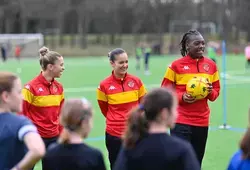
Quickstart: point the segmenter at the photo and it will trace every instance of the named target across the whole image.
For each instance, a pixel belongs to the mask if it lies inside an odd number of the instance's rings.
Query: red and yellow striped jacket
[[[112,136],[121,137],[125,129],[125,124],[128,117],[128,112],[134,107],[138,105],[142,98],[146,94],[146,90],[141,80],[133,75],[127,74],[123,79],[119,79],[115,77],[112,71],[112,75],[103,80],[100,84],[97,90],[97,97],[98,103],[102,113],[106,118],[106,132]]]
[[[163,87],[167,87],[169,86],[174,87],[178,96],[179,103],[178,108],[178,112],[177,123],[179,123],[197,126],[209,126],[209,120],[210,110],[208,104],[206,100],[215,101],[219,95],[220,89],[219,75],[216,64],[211,60],[203,56],[201,59],[193,59],[189,56],[185,56],[175,61],[168,67],[161,85]],[[191,104],[184,102],[182,99],[183,94],[186,92],[186,85],[189,80],[195,76],[201,76],[209,79],[210,82],[212,82],[213,88],[212,92],[208,95],[205,99],[199,100]]]
[[[38,129],[40,135],[44,138],[50,138],[55,137],[59,135],[62,128],[59,124],[59,118],[60,110],[64,100],[63,88],[61,84],[55,80],[51,82],[47,81],[42,74],[40,74],[32,80],[26,84],[22,91],[24,97],[23,104],[23,110],[21,114],[26,116],[35,124]]]

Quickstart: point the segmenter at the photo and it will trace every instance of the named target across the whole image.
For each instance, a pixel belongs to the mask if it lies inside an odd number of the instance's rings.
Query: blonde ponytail
[[[58,61],[58,57],[60,57],[62,56],[58,53],[53,51],[48,50],[50,49],[48,48],[44,46],[45,47],[42,47],[39,51],[40,56],[39,63],[40,61],[40,65],[44,71],[45,70],[47,69],[47,65],[50,64],[54,64],[57,59]]]
[[[68,129],[64,128],[60,135],[59,140],[58,138],[58,143],[61,144],[67,144],[71,141],[69,141],[70,137],[70,133]]]

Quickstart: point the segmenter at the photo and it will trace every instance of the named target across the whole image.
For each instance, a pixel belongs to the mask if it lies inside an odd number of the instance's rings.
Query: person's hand
[[[208,89],[208,94],[210,94],[212,92],[213,88],[212,83],[208,82],[207,85],[208,83],[207,91]]]
[[[189,103],[194,103],[196,100],[194,97],[189,94],[185,93],[184,93],[182,97],[184,102]]]

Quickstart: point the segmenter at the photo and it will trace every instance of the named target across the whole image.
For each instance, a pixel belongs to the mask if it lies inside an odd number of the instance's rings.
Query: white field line
[[[248,70],[230,70],[225,72],[227,73],[225,74],[230,75],[245,75],[246,73],[250,73],[250,71]],[[221,72],[221,74],[224,74],[224,72]]]

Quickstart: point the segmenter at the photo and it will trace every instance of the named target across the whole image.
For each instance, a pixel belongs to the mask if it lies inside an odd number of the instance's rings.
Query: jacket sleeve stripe
[[[40,96],[36,96],[33,94],[27,89],[23,89],[22,92],[24,100],[30,104],[34,106],[43,107],[60,106],[61,102],[64,98],[64,97],[63,93],[62,95],[56,95]]]
[[[144,85],[142,85],[139,90],[139,98],[143,97],[147,92],[147,91]]]
[[[32,104],[32,105],[40,107],[44,107],[59,106],[61,105],[61,102],[63,99],[62,95],[50,95],[46,96],[34,96],[34,100]]]
[[[212,83],[213,83],[219,80],[219,74],[217,70],[213,75]]]
[[[170,68],[167,68],[167,70],[164,76],[164,78],[165,78],[173,82],[175,82],[175,77],[176,73]]]
[[[109,101],[107,99],[107,97],[104,92],[100,91],[102,90],[97,89],[96,93],[97,91],[97,100],[103,101],[105,102]]]
[[[107,94],[108,99],[108,103],[111,104],[123,104],[137,101],[139,100],[139,96],[138,92],[139,94],[138,90],[135,90],[131,91],[124,92],[108,95]]]
[[[23,99],[27,102],[31,104],[33,100],[34,95],[27,89],[22,89],[22,91]]]

